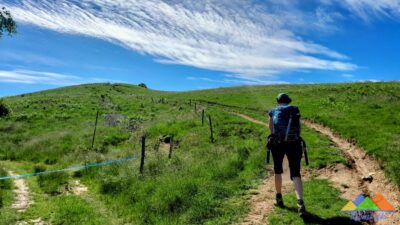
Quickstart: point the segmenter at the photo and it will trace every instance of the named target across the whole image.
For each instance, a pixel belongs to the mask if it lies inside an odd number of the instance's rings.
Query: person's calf
[[[282,174],[275,174],[275,185],[276,193],[281,193],[282,185]]]
[[[296,195],[298,200],[303,200],[303,186],[302,182],[301,177],[293,177],[292,179],[294,184]]]
[[[298,210],[299,216],[303,217],[306,213],[306,210],[303,198],[303,188],[302,181],[300,177],[292,177],[295,188],[296,195],[298,200],[297,201]]]

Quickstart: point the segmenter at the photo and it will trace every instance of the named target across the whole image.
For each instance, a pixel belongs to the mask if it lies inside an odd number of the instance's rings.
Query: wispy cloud
[[[400,16],[400,0],[337,0],[342,4],[350,10],[354,12],[360,17],[366,21],[370,21],[376,18],[386,17],[391,18]]]
[[[353,74],[349,74],[348,73],[340,75],[345,78],[354,78],[354,75]]]
[[[289,82],[277,80],[269,80],[253,78],[247,79],[231,79],[227,78],[219,79],[213,79],[206,77],[196,77],[188,76],[190,77],[186,77],[186,79],[196,81],[202,81],[214,83],[229,84],[236,84],[255,85],[261,85],[280,84],[288,84]],[[227,77],[232,77],[234,76],[227,75]]]
[[[124,83],[121,81],[117,81],[98,78],[82,78],[78,76],[68,75],[50,72],[37,71],[25,70],[20,70],[8,71],[0,70],[0,83],[10,83],[31,84],[35,84],[50,85],[59,86],[72,85],[86,83],[112,82]]]
[[[23,51],[1,51],[0,54],[0,58],[4,61],[14,61],[23,62],[27,64],[38,64],[56,66],[60,66],[66,64],[63,62],[55,58],[45,56]]]
[[[357,69],[356,65],[348,62],[348,57],[324,46],[305,40],[296,32],[296,28],[308,26],[308,21],[304,21],[295,14],[298,10],[283,1],[270,1],[269,5],[263,5],[250,1],[231,0],[175,1],[149,0],[143,1],[137,0],[60,0],[56,1],[44,0],[40,1],[28,0],[5,0],[5,4],[12,12],[18,21],[62,32],[91,36],[112,42],[141,53],[153,56],[157,62],[186,65],[231,73],[242,79],[253,80],[262,77],[271,77],[282,72],[298,70],[328,70],[347,71]],[[332,17],[324,17],[320,14],[320,21],[327,23],[331,22]],[[289,10],[283,12],[281,8]]]

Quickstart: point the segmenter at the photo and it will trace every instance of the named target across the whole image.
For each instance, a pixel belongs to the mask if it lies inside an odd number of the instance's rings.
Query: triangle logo
[[[357,198],[352,202],[357,206],[363,201],[365,197],[361,194],[357,196]]]
[[[372,200],[379,208],[379,209],[387,211],[396,211],[394,207],[379,193],[376,193],[372,199]]]
[[[349,201],[341,210],[342,212],[356,210],[357,206],[351,201]]]
[[[363,211],[379,210],[379,207],[373,202],[371,198],[367,197],[357,206],[356,210]]]

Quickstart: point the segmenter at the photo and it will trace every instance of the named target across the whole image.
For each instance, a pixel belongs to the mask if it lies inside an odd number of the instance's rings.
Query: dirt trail
[[[321,125],[304,119],[303,123],[307,126],[314,129],[319,132],[327,136],[342,150],[352,163],[353,167],[353,171],[356,172],[358,180],[362,185],[364,191],[371,195],[378,193],[382,194],[388,201],[390,203],[397,209],[400,207],[400,196],[398,187],[389,182],[389,180],[385,177],[384,173],[380,167],[379,162],[375,160],[367,154],[364,150],[348,141],[342,138],[338,135],[333,132],[330,128],[325,127]],[[394,215],[387,219],[376,222],[376,224],[382,225],[391,224],[400,224],[400,213],[395,213]],[[373,178],[372,182],[363,182],[361,177],[371,175]]]
[[[42,218],[36,218],[38,219],[33,219],[28,222],[24,221],[20,221],[15,224],[16,225],[51,225],[51,224],[47,222],[42,220]]]
[[[397,210],[400,206],[400,202],[399,189],[388,181],[385,177],[383,171],[379,168],[379,163],[367,155],[364,150],[352,144],[346,140],[335,134],[330,129],[313,122],[306,120],[302,122],[307,126],[325,135],[339,147],[345,154],[353,167],[349,168],[344,165],[336,165],[318,170],[307,170],[304,179],[311,177],[316,177],[320,179],[329,179],[335,187],[341,190],[341,197],[349,200],[353,200],[360,194],[374,195],[376,193],[381,193]],[[257,188],[257,194],[251,197],[250,201],[251,207],[250,211],[240,224],[264,224],[268,222],[265,219],[273,208],[274,190],[273,173]],[[400,224],[400,213],[396,213],[389,218],[380,221],[376,221],[376,225],[394,225]],[[267,126],[267,124],[246,115],[234,113],[233,114],[254,123]],[[372,182],[363,181],[362,176],[372,175],[373,179]],[[288,183],[284,186],[284,190],[288,188]]]
[[[252,196],[249,201],[251,205],[250,211],[240,224],[243,225],[261,224],[264,220],[265,216],[274,209],[274,205],[272,201],[275,197],[274,178],[273,171],[268,171],[268,175],[266,179],[260,184],[256,190],[252,191]],[[285,193],[291,190],[290,182],[283,182],[282,191]]]
[[[24,179],[17,179],[13,181],[15,189],[13,190],[16,195],[15,201],[14,202],[11,207],[11,208],[15,209],[19,212],[24,212],[32,203],[30,198],[29,189]],[[9,171],[10,176],[15,176],[18,175],[13,172],[14,171]]]

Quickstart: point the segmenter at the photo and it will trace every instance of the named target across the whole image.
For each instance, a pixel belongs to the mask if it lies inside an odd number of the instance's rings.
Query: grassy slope
[[[192,92],[185,93],[185,98],[200,99],[231,105],[261,109],[266,111],[275,106],[275,98],[278,93],[282,92],[286,92],[290,94],[293,100],[293,104],[298,105],[304,118],[312,119],[320,123],[324,124],[338,132],[345,137],[352,140],[361,146],[370,154],[374,156],[379,160],[386,173],[396,184],[400,185],[400,173],[397,172],[400,167],[400,156],[399,152],[400,144],[400,82],[393,82],[391,83],[367,83],[333,84],[293,85],[260,86],[246,87],[225,88]],[[261,117],[259,113],[257,116]]]
[[[243,195],[263,176],[264,158],[264,139],[267,133],[264,127],[249,122],[225,112],[217,107],[207,108],[206,113],[213,115],[215,143],[210,143],[208,126],[201,126],[200,112],[194,113],[194,106],[188,104],[188,99],[162,92],[151,91],[128,85],[117,85],[97,84],[63,88],[3,99],[14,110],[10,117],[0,119],[0,157],[3,161],[0,166],[21,173],[31,172],[35,169],[51,169],[86,163],[91,163],[139,153],[139,138],[143,133],[147,133],[147,157],[144,177],[138,174],[138,162],[89,169],[78,173],[53,177],[31,178],[27,179],[30,187],[35,194],[35,204],[24,214],[12,214],[9,208],[12,192],[5,190],[5,207],[0,209],[1,215],[8,215],[7,220],[1,220],[6,224],[19,220],[35,219],[40,217],[55,224],[72,224],[78,221],[87,224],[111,223],[160,224],[179,224],[186,223],[227,224],[238,219],[247,209]],[[320,167],[330,163],[343,162],[343,157],[327,139],[309,130],[305,130],[305,135],[311,148],[316,150],[310,152],[311,167]],[[80,179],[91,189],[90,193],[78,197],[57,194],[57,188],[74,179]],[[157,149],[158,138],[165,135],[173,135],[179,143],[174,150],[173,158],[168,160],[167,153]],[[90,148],[96,109],[101,109],[94,150]],[[107,115],[117,115],[121,122],[114,126],[107,124]],[[45,194],[52,191],[54,195]],[[198,109],[204,108],[198,104]]]

